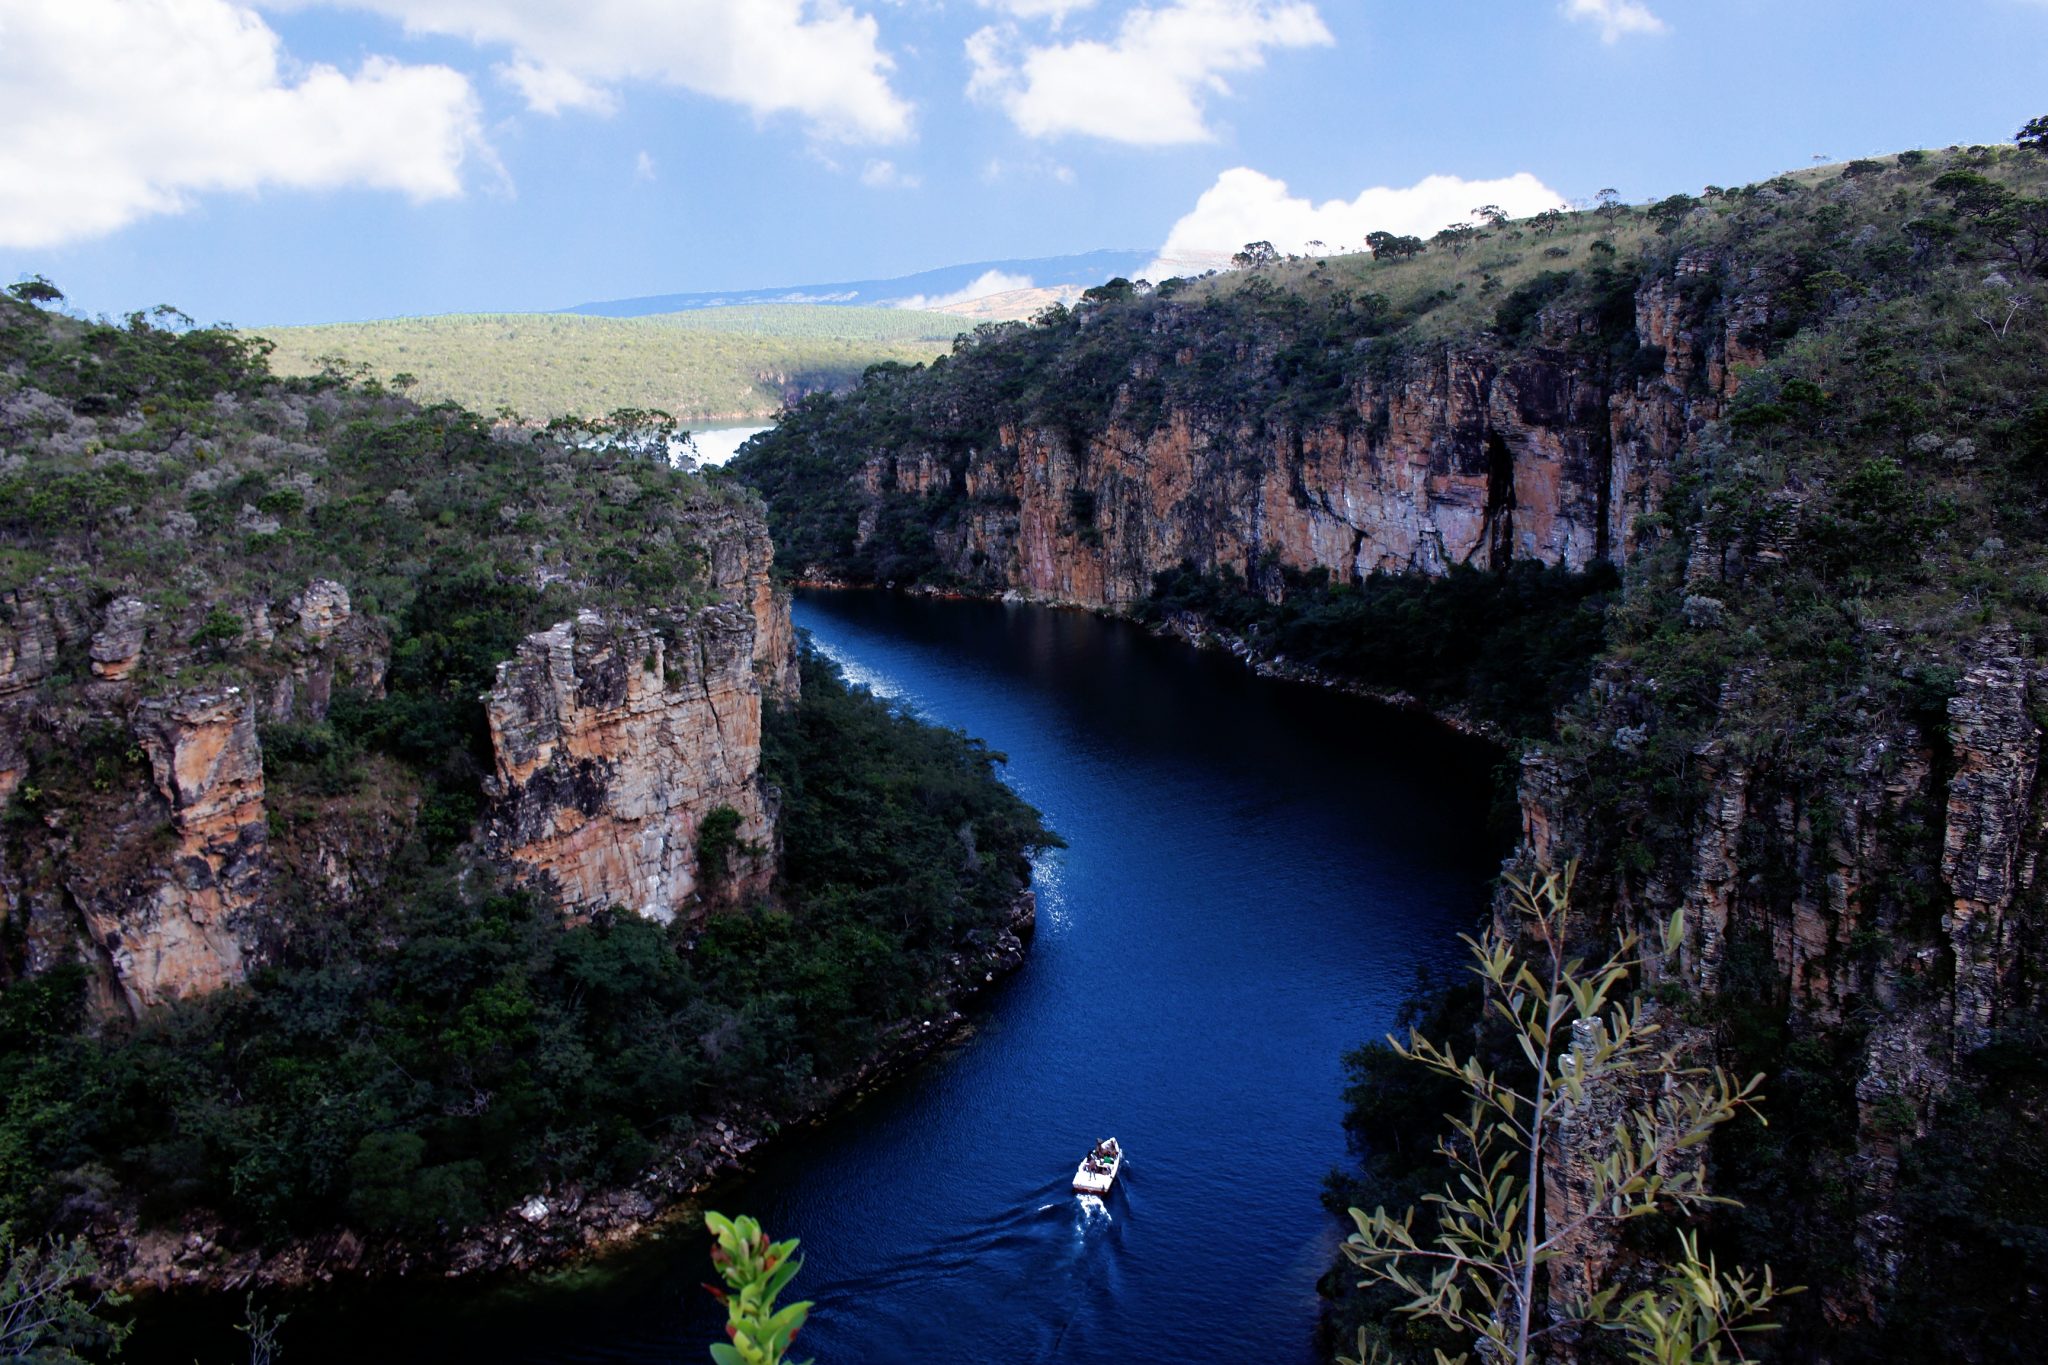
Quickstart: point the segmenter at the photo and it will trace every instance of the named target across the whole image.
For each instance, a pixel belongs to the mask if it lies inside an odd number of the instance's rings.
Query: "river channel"
[[[1416,718],[1312,687],[1257,678],[1233,661],[1077,611],[861,593],[801,594],[796,620],[852,678],[928,719],[974,733],[1008,756],[1005,776],[1069,843],[1038,862],[1039,930],[1027,965],[979,1008],[973,1029],[945,1054],[821,1127],[795,1135],[717,1202],[805,1245],[799,1292],[818,1303],[797,1354],[827,1365],[1124,1365],[1150,1361],[1308,1365],[1317,1283],[1342,1231],[1318,1201],[1324,1174],[1344,1160],[1342,1053],[1389,1028],[1419,968],[1448,965],[1482,905],[1498,853],[1484,826],[1492,754]],[[388,1311],[311,1311],[285,1328],[286,1360],[701,1362],[722,1318],[697,1283],[709,1277],[697,1239],[681,1237],[567,1282],[423,1312],[416,1291],[395,1296]],[[1072,1168],[1094,1141],[1114,1134],[1130,1154],[1120,1187],[1101,1203],[1070,1194]]]

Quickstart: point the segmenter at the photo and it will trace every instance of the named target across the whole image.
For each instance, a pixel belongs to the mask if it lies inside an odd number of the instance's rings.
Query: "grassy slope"
[[[1418,343],[1471,337],[1492,327],[1501,297],[1549,272],[1578,271],[1598,262],[1591,244],[1601,240],[1615,248],[1615,260],[1634,261],[1659,242],[1661,235],[1641,205],[1617,205],[1613,212],[1569,211],[1547,229],[1526,218],[1484,231],[1460,252],[1432,242],[1425,253],[1414,258],[1379,260],[1365,252],[1289,258],[1257,272],[1227,271],[1191,281],[1178,297],[1190,301],[1231,297],[1253,279],[1267,280],[1275,292],[1323,303],[1339,292],[1383,294],[1403,321],[1404,339]],[[1676,239],[1691,247],[1723,244],[1727,234],[1717,227],[1741,204],[1737,195],[1707,202]],[[1847,163],[1791,171],[1770,181],[1810,190],[1838,181]]]
[[[694,311],[627,320],[551,313],[450,315],[261,330],[276,346],[271,367],[281,375],[317,375],[337,357],[341,368],[360,367],[381,380],[406,372],[418,377],[417,395],[429,400],[452,400],[487,414],[508,409],[524,417],[599,416],[621,408],[658,408],[688,422],[771,416],[794,394],[844,386],[869,365],[887,359],[911,364],[943,353],[965,325],[957,318],[906,310],[777,305]]]

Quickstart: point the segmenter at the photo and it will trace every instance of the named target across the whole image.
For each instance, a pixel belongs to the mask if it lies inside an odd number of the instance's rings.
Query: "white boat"
[[[1112,1188],[1123,1162],[1123,1153],[1116,1139],[1111,1137],[1098,1144],[1077,1168],[1073,1184],[1074,1193],[1106,1197]]]

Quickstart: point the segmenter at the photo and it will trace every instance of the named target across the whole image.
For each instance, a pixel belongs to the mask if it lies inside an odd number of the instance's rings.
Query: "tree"
[[[29,276],[7,288],[7,293],[18,301],[37,306],[62,302],[66,296],[46,278],[38,274]]]
[[[812,1304],[806,1300],[776,1311],[775,1300],[803,1265],[793,1257],[799,1242],[794,1239],[772,1244],[756,1220],[746,1215],[734,1220],[707,1210],[703,1221],[716,1240],[710,1256],[727,1288],[705,1287],[727,1308],[729,1344],[713,1344],[709,1350],[716,1365],[781,1365],[793,1338],[806,1320]]]
[[[1625,210],[1619,190],[1612,187],[1606,187],[1597,191],[1595,198],[1595,212],[1605,219],[1611,220]]]
[[[1509,221],[1509,215],[1497,204],[1486,204],[1473,209],[1470,216],[1481,220],[1490,227],[1498,229],[1505,226]]]
[[[1132,282],[1124,277],[1114,277],[1103,284],[1086,289],[1082,296],[1082,302],[1093,305],[1101,305],[1130,299],[1136,291]]]
[[[1533,216],[1530,222],[1531,229],[1543,236],[1550,236],[1563,226],[1566,216],[1562,211],[1554,208],[1545,210]]]
[[[1699,1150],[1716,1128],[1757,1104],[1760,1077],[1741,1084],[1721,1069],[1689,1064],[1676,1047],[1658,1051],[1659,1027],[1640,998],[1623,1003],[1622,988],[1638,965],[1633,933],[1595,964],[1570,954],[1573,866],[1561,874],[1533,875],[1507,883],[1520,925],[1498,925],[1468,943],[1486,1000],[1487,1021],[1510,1037],[1527,1070],[1498,1071],[1412,1030],[1406,1044],[1390,1039],[1394,1052],[1453,1082],[1469,1101],[1438,1149],[1456,1177],[1433,1197],[1435,1230],[1418,1235],[1415,1208],[1400,1216],[1351,1209],[1356,1229],[1342,1249],[1369,1285],[1383,1282],[1408,1298],[1398,1311],[1477,1339],[1482,1360],[1529,1365],[1558,1337],[1590,1327],[1618,1332],[1642,1365],[1702,1365],[1741,1355],[1736,1334],[1764,1330],[1763,1316],[1780,1293],[1768,1273],[1723,1272],[1685,1232],[1652,1287],[1624,1297],[1582,1272],[1584,1248],[1630,1220],[1729,1203],[1706,1190]],[[1674,955],[1683,936],[1682,911],[1664,929],[1664,951]],[[1367,1331],[1360,1331],[1360,1362],[1379,1355]],[[1553,1169],[1574,1158],[1569,1189]]]
[[[2032,119],[2019,130],[2015,137],[2015,141],[2019,146],[2036,150],[2048,151],[2048,115],[2042,115]]]
[[[82,1365],[81,1351],[117,1351],[129,1328],[100,1319],[99,1311],[123,1301],[110,1293],[93,1291],[90,1286],[98,1272],[97,1260],[81,1241],[52,1239],[42,1243],[16,1243],[10,1226],[0,1222],[0,1361],[34,1361],[41,1365]]]
[[[1650,207],[1647,214],[1658,226],[1658,232],[1668,235],[1676,231],[1699,204],[1698,200],[1687,194],[1680,193],[1669,196]]]
[[[1366,237],[1366,245],[1376,259],[1397,260],[1406,259],[1423,253],[1427,247],[1420,237],[1393,234],[1377,230]]]
[[[1241,269],[1261,269],[1278,261],[1279,253],[1270,241],[1256,241],[1247,243],[1241,251],[1232,256],[1232,265]]]
[[[1478,228],[1469,223],[1455,223],[1447,226],[1435,235],[1432,240],[1436,245],[1449,247],[1455,256],[1462,256],[1463,251],[1479,236]]]

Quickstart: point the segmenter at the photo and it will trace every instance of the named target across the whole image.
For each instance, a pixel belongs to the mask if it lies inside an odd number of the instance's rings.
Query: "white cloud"
[[[634,170],[636,180],[653,182],[657,177],[657,163],[650,153],[643,149],[636,154]]]
[[[1211,140],[1204,110],[1209,97],[1230,93],[1224,74],[1263,67],[1266,50],[1329,45],[1334,41],[1313,5],[1296,0],[1178,0],[1159,8],[1138,7],[1125,15],[1113,42],[1086,40],[1039,46],[1024,45],[1014,25],[982,28],[967,39],[966,52],[972,70],[968,94],[998,104],[1022,132],[1034,137],[1079,134],[1139,145],[1173,145]]]
[[[268,0],[272,5],[331,5],[377,12],[402,22],[409,32],[444,35],[511,50],[511,61],[500,69],[538,112],[553,113],[573,108],[607,111],[619,84],[638,81],[666,84],[737,104],[761,116],[794,112],[826,136],[858,141],[895,141],[910,135],[912,108],[889,84],[893,61],[879,46],[877,21],[837,0],[585,0],[571,5],[558,0]]]
[[[1070,166],[1047,157],[1034,157],[1021,161],[1007,161],[1000,157],[991,157],[984,166],[980,177],[984,184],[995,185],[1013,177],[1050,179],[1062,185],[1074,185],[1078,177]]]
[[[1173,228],[1145,275],[1154,280],[1185,271],[1190,262],[1214,261],[1253,241],[1269,241],[1283,253],[1302,253],[1311,241],[1321,241],[1330,251],[1360,249],[1367,233],[1379,231],[1428,236],[1452,222],[1468,221],[1472,208],[1493,203],[1518,218],[1565,204],[1563,198],[1526,172],[1495,180],[1468,180],[1452,175],[1433,175],[1408,188],[1369,188],[1352,200],[1333,200],[1320,204],[1290,194],[1284,182],[1243,167],[1226,171]]]
[[[918,295],[896,301],[896,307],[907,309],[923,309],[944,307],[973,301],[993,295],[1031,289],[1035,286],[1031,277],[991,269],[958,291],[934,296]]]
[[[1048,19],[1056,29],[1069,13],[1083,9],[1092,8],[1097,0],[976,0],[980,8],[1002,12],[1021,19]]]
[[[517,89],[530,108],[549,115],[558,114],[566,109],[579,109],[598,114],[608,114],[616,110],[616,99],[610,91],[594,85],[559,67],[544,66],[525,60],[500,65],[496,70],[500,76]]]
[[[1603,42],[1611,44],[1630,34],[1649,34],[1664,32],[1667,25],[1639,0],[1564,0],[1563,8],[1566,16],[1576,21],[1594,24],[1600,27]]]
[[[884,159],[875,159],[867,162],[860,176],[862,184],[874,188],[898,188],[913,189],[922,185],[921,177],[913,173],[904,172],[894,162]]]
[[[203,192],[362,187],[399,191],[419,201],[461,194],[464,160],[488,152],[482,142],[474,93],[464,75],[440,65],[406,65],[371,56],[353,76],[326,64],[298,68],[283,53],[279,37],[249,9],[221,0],[0,0],[0,212],[0,246],[45,247],[108,233],[145,216],[183,211]]]

